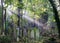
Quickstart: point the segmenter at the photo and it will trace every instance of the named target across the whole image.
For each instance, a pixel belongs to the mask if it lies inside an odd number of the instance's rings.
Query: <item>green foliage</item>
[[[17,4],[18,8],[23,9],[24,4],[23,3],[19,3]]]
[[[17,0],[5,0],[5,4],[7,4],[7,6],[12,5],[13,5],[13,9],[12,7],[13,10],[15,6],[16,7],[20,9],[22,9],[27,11],[29,13],[27,15],[33,19],[34,18],[38,20],[40,19],[40,15],[42,18],[41,14],[42,15],[46,14],[43,12],[47,12],[49,17],[48,20],[47,25],[51,23],[51,22],[55,22],[55,20],[53,16],[54,13],[53,12],[52,6],[50,4],[48,0],[22,0],[22,2],[20,2]],[[23,28],[24,28],[25,25],[27,29],[27,26],[29,29],[32,28],[33,29],[32,27],[29,27],[31,25],[29,25],[27,20],[25,19],[20,18],[20,27]],[[11,19],[13,19],[14,25],[16,25],[17,28],[17,23],[18,19],[17,15],[13,14],[12,13]],[[3,41],[1,40],[6,41],[4,43],[6,42],[7,43],[8,40],[9,42],[10,38],[11,37],[1,37],[0,40]],[[0,17],[1,15],[0,20],[0,24],[1,22],[2,17],[1,13],[2,15],[1,11],[3,10],[0,10]],[[34,29],[33,31],[36,32],[36,30],[38,30],[35,26]],[[9,23],[10,22],[6,22],[7,28]],[[11,32],[11,29],[8,31]],[[19,11],[22,12],[21,10]],[[10,27],[9,26],[9,28],[10,28]],[[14,26],[14,28],[15,28],[15,27]],[[47,31],[46,30],[46,32],[47,32]],[[49,33],[48,32],[48,34],[49,34]],[[41,36],[40,35],[40,37],[41,37]]]
[[[5,0],[5,2],[4,0],[5,4],[9,5],[13,3],[11,2],[14,0]]]
[[[11,43],[11,37],[7,36],[0,36],[0,43]]]
[[[13,5],[21,9],[23,8],[24,4],[23,3],[18,1],[19,0],[5,0],[5,5],[10,6],[8,5]]]

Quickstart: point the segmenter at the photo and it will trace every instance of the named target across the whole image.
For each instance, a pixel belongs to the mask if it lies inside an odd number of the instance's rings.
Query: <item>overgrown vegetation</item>
[[[10,43],[11,43],[12,38],[14,40],[15,40],[19,41],[17,40],[28,43],[31,42],[32,43],[36,41],[37,43],[41,42],[44,43],[42,42],[46,39],[49,40],[49,38],[54,37],[56,39],[57,39],[59,34],[57,33],[59,33],[58,30],[59,30],[58,23],[59,25],[60,26],[60,24],[59,24],[60,22],[59,23],[55,20],[59,20],[58,19],[54,17],[58,17],[54,15],[58,15],[57,7],[56,6],[54,1],[53,0],[51,4],[50,0],[6,0],[2,1],[4,0],[1,1],[0,10],[0,35],[4,35],[3,34],[6,36],[2,36],[0,37],[1,43],[5,42],[4,43],[6,42],[7,43],[10,41]],[[57,2],[59,3],[58,0]],[[4,6],[3,4],[4,2]],[[30,41],[32,40],[34,41]],[[10,36],[12,37],[9,37]]]

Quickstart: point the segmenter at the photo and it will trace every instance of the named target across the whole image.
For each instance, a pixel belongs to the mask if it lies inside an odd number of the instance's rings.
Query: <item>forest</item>
[[[0,0],[0,43],[60,43],[60,0]]]

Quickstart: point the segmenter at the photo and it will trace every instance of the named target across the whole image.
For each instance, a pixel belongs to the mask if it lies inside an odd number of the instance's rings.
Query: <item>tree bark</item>
[[[8,31],[6,25],[6,9],[4,9],[5,11],[4,17],[5,29],[5,35],[9,34],[8,33]]]
[[[60,22],[58,12],[55,4],[53,0],[49,0],[53,8],[54,15],[57,25],[59,36],[59,40],[60,38]]]
[[[5,0],[1,0],[2,12],[2,27],[1,34],[5,33],[4,32],[4,24],[3,13],[4,8],[3,5],[3,1]]]

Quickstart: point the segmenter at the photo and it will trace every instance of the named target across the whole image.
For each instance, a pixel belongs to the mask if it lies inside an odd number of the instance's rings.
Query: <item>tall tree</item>
[[[18,16],[17,14],[18,18],[18,23],[17,21],[18,25],[17,23],[19,30],[19,35],[20,39],[22,34],[20,33],[23,33],[23,29],[21,29],[21,18],[22,20],[21,16],[22,18],[21,12],[23,5],[22,0],[18,0],[19,4],[18,2]],[[21,30],[22,30],[22,31],[21,32]]]
[[[5,0],[1,0],[2,12],[2,30],[1,34],[5,33],[4,32],[4,24],[3,13],[4,8],[3,5],[3,1]]]
[[[54,16],[57,24],[59,36],[60,39],[60,22],[58,12],[55,4],[53,0],[49,0],[53,8]]]

